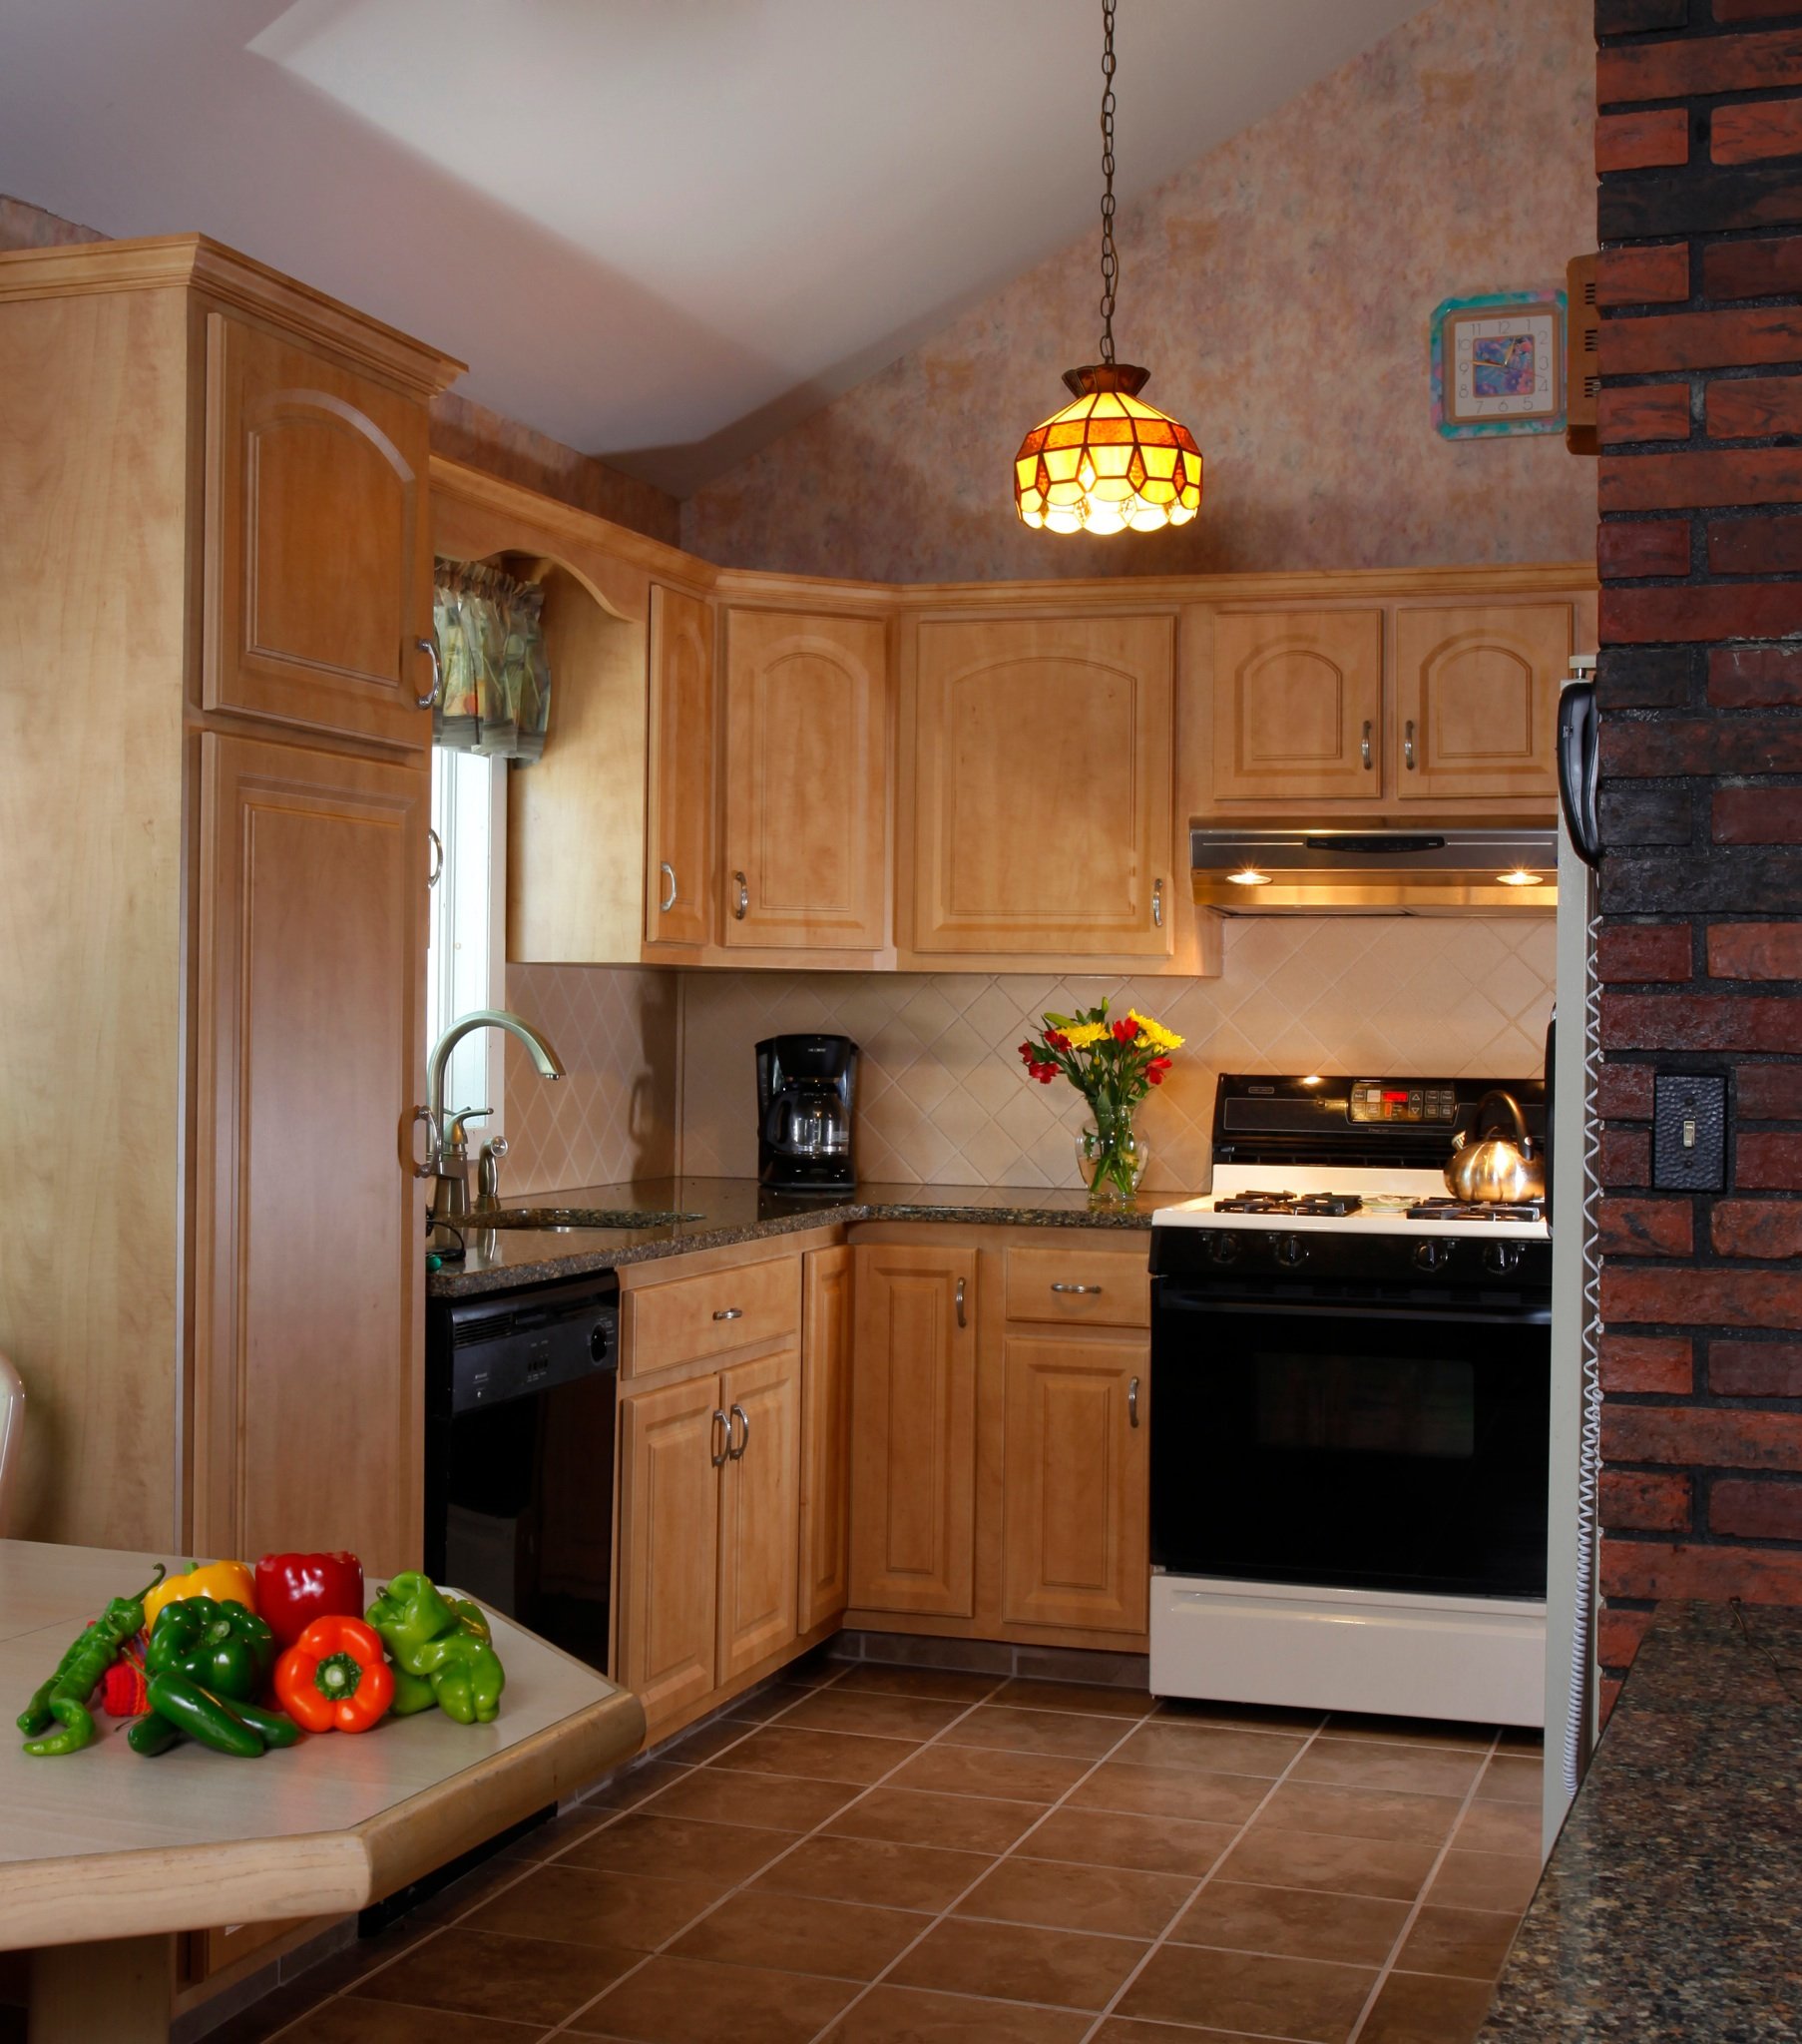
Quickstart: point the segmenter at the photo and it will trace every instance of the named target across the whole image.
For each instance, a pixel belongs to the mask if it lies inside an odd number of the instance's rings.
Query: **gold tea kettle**
[[[1520,1103],[1506,1090],[1492,1090],[1480,1100],[1470,1138],[1460,1135],[1454,1139],[1454,1154],[1444,1171],[1445,1184],[1454,1197],[1466,1203],[1501,1203],[1543,1200],[1546,1193],[1545,1160],[1529,1135]],[[1496,1132],[1512,1122],[1512,1138]]]

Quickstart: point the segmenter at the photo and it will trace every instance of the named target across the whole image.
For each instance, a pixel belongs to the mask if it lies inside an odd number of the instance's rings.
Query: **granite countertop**
[[[1539,1885],[1503,1974],[1481,2044],[1609,2039],[1684,2039],[1686,2044],[1743,2044],[1802,2035],[1802,1607],[1746,1606],[1747,1642],[1726,1605],[1676,1602],[1660,1606]],[[1787,1671],[1788,1692],[1764,1650]]]
[[[1082,1188],[968,1188],[862,1183],[846,1198],[775,1196],[748,1179],[684,1178],[649,1180],[541,1194],[503,1202],[504,1207],[557,1207],[677,1213],[676,1221],[642,1229],[471,1230],[466,1259],[427,1276],[428,1295],[462,1296],[820,1228],[869,1221],[945,1222],[1148,1232],[1153,1211],[1191,1196],[1177,1193],[1142,1194],[1127,1208],[1092,1209]]]

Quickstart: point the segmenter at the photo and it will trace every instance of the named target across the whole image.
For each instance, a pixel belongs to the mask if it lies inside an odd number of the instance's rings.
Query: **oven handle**
[[[1155,1314],[1173,1311],[1199,1313],[1324,1318],[1403,1319],[1411,1323],[1439,1322],[1451,1323],[1543,1325],[1551,1323],[1552,1306],[1512,1306],[1486,1311],[1450,1310],[1393,1303],[1364,1305],[1340,1301],[1306,1302],[1262,1302],[1174,1292],[1164,1289],[1156,1299]]]

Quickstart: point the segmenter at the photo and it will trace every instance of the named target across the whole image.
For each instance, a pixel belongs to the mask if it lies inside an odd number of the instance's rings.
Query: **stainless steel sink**
[[[603,1209],[564,1207],[530,1207],[471,1213],[459,1220],[458,1226],[474,1230],[527,1230],[561,1232],[580,1230],[639,1231],[704,1219],[703,1214],[666,1210]]]

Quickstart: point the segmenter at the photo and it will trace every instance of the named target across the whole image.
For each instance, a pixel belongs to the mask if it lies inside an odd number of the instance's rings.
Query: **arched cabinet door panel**
[[[1364,609],[1221,612],[1214,619],[1214,797],[1220,800],[1258,800],[1274,803],[1329,797],[1380,799],[1382,793],[1383,616],[1377,608]]]
[[[430,744],[431,657],[417,643],[432,633],[432,563],[424,497],[429,417],[421,402],[231,318],[214,313],[208,323],[205,707],[415,749]]]
[[[1400,607],[1396,617],[1397,721],[1396,792],[1403,798],[1557,796],[1556,732],[1559,688],[1576,643],[1576,606],[1569,600],[1483,606]]]
[[[704,600],[656,584],[651,590],[649,822],[647,832],[646,942],[702,945],[713,936],[713,873],[712,854],[714,703],[713,610]]]

